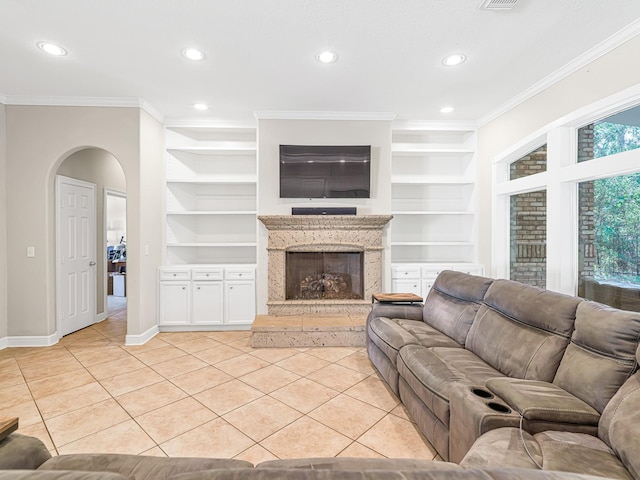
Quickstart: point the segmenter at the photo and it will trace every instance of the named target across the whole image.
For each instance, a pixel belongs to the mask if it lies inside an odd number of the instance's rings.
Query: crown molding
[[[223,119],[214,117],[166,117],[164,123],[166,127],[200,128],[238,129],[256,129],[256,120],[251,120],[246,121],[238,120],[236,121]]]
[[[149,103],[143,99],[128,97],[66,97],[53,96],[49,97],[43,96],[32,96],[6,95],[4,97],[6,105],[37,106],[67,106],[90,107],[110,107],[133,108],[140,108],[144,110],[161,123],[165,122],[162,114]]]
[[[140,99],[140,108],[146,112],[156,120],[163,125],[165,119],[164,115],[152,105],[144,99]]]
[[[514,97],[499,107],[478,120],[478,128],[483,126],[509,111],[550,87],[564,79],[625,43],[640,34],[640,18],[617,32],[602,42],[576,58],[551,74]]]
[[[404,130],[409,131],[413,130],[450,131],[472,131],[477,129],[478,125],[476,122],[470,121],[458,121],[460,122],[452,121],[443,122],[429,121],[418,121],[404,120],[402,121],[396,121],[392,122],[392,130]]]
[[[257,120],[339,120],[362,121],[393,121],[396,117],[396,113],[384,112],[343,112],[321,111],[257,111],[253,113]]]

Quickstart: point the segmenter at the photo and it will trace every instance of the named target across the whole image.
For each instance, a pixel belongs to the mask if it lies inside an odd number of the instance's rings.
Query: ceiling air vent
[[[517,4],[518,0],[482,0],[480,8],[486,10],[508,10],[513,8]]]

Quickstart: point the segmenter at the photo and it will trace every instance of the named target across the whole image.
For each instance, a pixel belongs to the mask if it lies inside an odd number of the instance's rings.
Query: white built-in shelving
[[[165,170],[166,188],[166,200],[165,265],[236,263],[240,264],[255,264],[257,239],[257,193],[256,128],[217,126],[184,123],[166,126],[166,166]]]
[[[475,209],[476,187],[476,138],[475,129],[469,126],[451,127],[439,127],[419,125],[407,125],[394,128],[392,135],[392,191],[391,196],[393,220],[391,232],[391,258],[393,263],[412,264],[452,262],[465,264],[476,262],[476,214]]]

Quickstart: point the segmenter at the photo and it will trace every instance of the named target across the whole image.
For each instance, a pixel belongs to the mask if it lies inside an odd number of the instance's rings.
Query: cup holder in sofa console
[[[490,392],[484,389],[475,387],[471,389],[472,393],[477,396],[486,399],[490,399],[494,398],[494,395]]]
[[[497,412],[506,414],[511,413],[511,409],[505,405],[495,402],[491,402],[487,403],[488,407]]]

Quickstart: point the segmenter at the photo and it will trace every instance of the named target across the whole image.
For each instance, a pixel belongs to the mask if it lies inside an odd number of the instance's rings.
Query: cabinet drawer
[[[473,265],[467,266],[461,265],[457,265],[452,267],[452,270],[465,273],[472,275],[483,275],[483,267],[479,265]]]
[[[420,279],[420,266],[392,266],[392,278],[397,279]]]
[[[186,269],[161,269],[159,275],[160,280],[190,280],[190,270]]]
[[[233,280],[250,279],[255,279],[255,269],[251,268],[226,268],[225,271],[225,279]]]
[[[435,278],[444,270],[452,269],[450,265],[435,265],[431,266],[422,266],[422,278]]]
[[[208,269],[194,269],[192,272],[192,280],[223,280],[223,268],[210,268]]]

